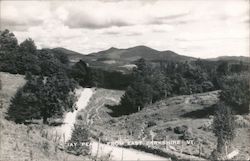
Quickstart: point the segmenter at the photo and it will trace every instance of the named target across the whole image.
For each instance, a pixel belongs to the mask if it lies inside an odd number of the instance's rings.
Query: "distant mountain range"
[[[113,60],[126,61],[130,61],[128,62],[134,61],[140,58],[143,58],[149,61],[165,60],[182,61],[186,61],[195,60],[196,58],[186,56],[178,55],[178,54],[174,52],[169,50],[165,51],[160,51],[150,48],[146,46],[138,46],[134,47],[125,49],[120,49],[112,47],[106,50],[101,51],[99,52],[91,53],[86,55],[63,48],[54,48],[54,50],[58,50],[67,54],[69,57],[71,61],[77,61],[75,60],[85,59],[89,60],[90,59],[94,61],[98,60]]]
[[[150,48],[146,46],[136,46],[130,48],[124,49],[120,49],[112,47],[106,50],[101,51],[99,52],[91,53],[86,55],[63,48],[55,48],[52,50],[57,50],[62,52],[66,54],[69,58],[72,63],[78,62],[79,60],[83,60],[88,63],[92,66],[96,67],[100,67],[106,69],[124,70],[124,67],[128,69],[133,67],[134,63],[134,61],[138,60],[140,58],[144,58],[144,59],[152,62],[163,61],[183,61],[181,62],[197,60],[197,58],[180,55],[172,51],[168,50],[164,51],[160,51]],[[206,60],[215,61],[221,60],[230,61],[249,61],[249,57],[245,57],[241,56],[240,57],[232,56],[222,56],[224,57],[220,57],[209,59]]]
[[[221,57],[212,58],[207,60],[217,61],[221,61],[219,60],[224,61],[237,61],[250,62],[250,57],[240,56],[219,56]]]
[[[194,60],[195,58],[184,56],[179,55],[172,51],[166,50],[168,51],[160,51],[144,46],[137,46],[135,47],[124,49],[113,48],[113,47],[107,50],[101,51],[96,53],[92,53],[87,56],[98,59],[105,60],[114,60],[127,61],[132,62],[139,59],[139,58],[143,58],[149,61],[167,60],[180,61],[187,61]]]

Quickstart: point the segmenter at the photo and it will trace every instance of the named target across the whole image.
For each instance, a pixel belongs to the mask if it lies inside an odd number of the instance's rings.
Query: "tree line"
[[[0,32],[0,58],[1,62],[0,67],[0,71],[16,74],[24,74],[27,81],[23,88],[19,89],[15,96],[11,101],[11,104],[8,110],[7,118],[12,120],[18,123],[27,122],[27,120],[36,119],[43,119],[43,123],[48,123],[48,118],[53,117],[61,117],[65,111],[74,110],[75,97],[74,90],[77,84],[75,80],[71,77],[70,72],[69,60],[68,60],[67,56],[62,53],[48,49],[38,50],[33,40],[31,39],[27,39],[19,44],[18,43],[15,35],[7,30],[5,30]]]
[[[167,62],[167,61],[154,64],[143,59],[139,59],[136,63],[137,66],[134,70],[132,75],[133,77],[131,84],[127,88],[118,106],[110,107],[113,111],[112,115],[117,116],[129,114],[139,111],[147,105],[168,97],[180,95],[186,95],[211,91],[216,90],[222,90],[221,97],[229,104],[233,106],[235,111],[244,113],[249,112],[248,104],[249,106],[249,82],[248,84],[249,77],[245,76],[237,77],[240,75],[246,75],[249,69],[249,64],[237,63],[230,63],[222,61],[215,61],[198,60],[190,62]],[[238,71],[235,71],[235,66],[237,66]]]

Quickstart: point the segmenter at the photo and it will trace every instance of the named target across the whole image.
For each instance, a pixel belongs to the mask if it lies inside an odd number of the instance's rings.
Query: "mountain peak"
[[[141,50],[151,50],[158,51],[156,50],[151,48],[144,45],[137,45],[139,46],[135,46],[127,49],[128,50],[136,50],[134,49]]]
[[[108,48],[110,49],[106,49],[109,51],[118,50],[118,48],[112,47]]]

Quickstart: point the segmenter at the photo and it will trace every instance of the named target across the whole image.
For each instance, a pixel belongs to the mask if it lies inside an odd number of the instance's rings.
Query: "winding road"
[[[147,160],[166,161],[170,161],[171,159],[164,158],[159,156],[144,152],[139,151],[137,150],[118,147],[109,145],[103,144],[93,141],[91,144],[91,155],[94,156],[100,157],[109,155],[110,156],[112,160],[123,160],[123,161],[127,160],[131,161],[132,160],[138,161],[139,160]],[[68,112],[65,116],[63,123],[63,125],[56,127],[56,131],[60,133],[65,135],[65,141],[67,141],[71,138],[72,130],[76,121],[76,118],[78,111],[83,110],[87,106],[90,99],[93,94],[93,89],[89,88],[81,88],[76,91],[77,95],[79,95],[78,100],[76,104],[77,108],[78,109],[73,112]],[[96,111],[97,113],[99,109],[97,107]],[[88,116],[89,111],[86,111]],[[89,110],[93,110],[92,108]]]

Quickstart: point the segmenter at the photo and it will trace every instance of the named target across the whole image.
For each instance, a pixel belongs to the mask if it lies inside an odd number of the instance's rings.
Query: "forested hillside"
[[[118,107],[110,107],[113,111],[113,115],[116,116],[133,113],[139,111],[145,106],[153,103],[159,100],[178,95],[187,95],[206,92],[216,90],[222,90],[221,96],[223,100],[234,106],[234,110],[238,112],[248,112],[247,104],[249,104],[248,97],[249,99],[249,86],[248,82],[249,78],[249,64],[241,62],[235,63],[230,63],[223,61],[213,62],[199,59],[192,62],[165,62],[163,61],[158,64],[153,63],[141,59],[136,62],[137,68],[134,69],[133,74],[133,82],[128,87]]]

